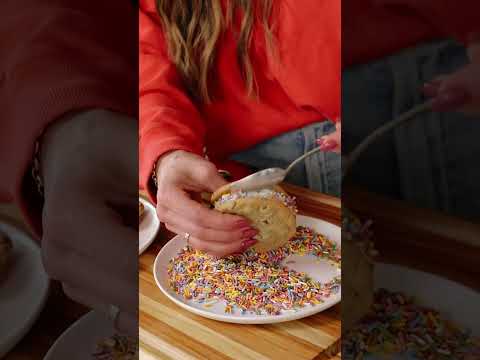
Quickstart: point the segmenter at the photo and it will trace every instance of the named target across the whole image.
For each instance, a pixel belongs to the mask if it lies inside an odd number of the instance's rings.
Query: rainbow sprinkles
[[[207,307],[211,306],[210,302],[225,301],[225,313],[232,313],[238,311],[242,314],[252,313],[260,315],[264,314],[279,315],[283,311],[294,311],[309,305],[320,304],[327,298],[340,290],[340,275],[327,283],[320,283],[312,279],[306,274],[293,270],[281,265],[282,260],[291,255],[313,256],[320,258],[327,259],[333,266],[340,267],[341,258],[340,250],[335,244],[311,229],[306,227],[299,226],[295,237],[282,247],[265,253],[258,253],[251,249],[240,255],[234,255],[224,258],[217,258],[199,251],[186,247],[174,258],[170,260],[168,268],[169,284],[173,291],[187,299],[202,303]]]
[[[223,195],[216,201],[220,204],[227,202],[234,201],[238,199],[245,198],[274,198],[278,200],[284,204],[288,208],[297,214],[296,202],[294,197],[288,195],[288,194],[270,189],[261,189],[263,190],[249,191],[237,191]]]

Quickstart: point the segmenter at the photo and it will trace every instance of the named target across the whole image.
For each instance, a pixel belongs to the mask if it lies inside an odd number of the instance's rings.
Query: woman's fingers
[[[478,110],[480,107],[480,64],[469,64],[452,74],[430,82],[424,86],[424,94],[432,99],[432,109],[435,111],[450,111],[461,110],[467,112]]]
[[[253,239],[234,243],[230,243],[230,244],[206,241],[194,237],[190,237],[189,244],[194,248],[208,253],[214,256],[223,257],[235,253],[240,253],[244,251],[255,244],[257,241]]]
[[[157,212],[160,220],[166,222],[166,217],[170,217],[171,213],[174,213],[187,219],[191,222],[210,229],[230,231],[236,229],[240,229],[250,226],[249,222],[243,217],[225,214],[209,209],[194,201],[183,191],[176,189],[172,189],[169,193],[163,195],[159,194],[157,204]]]
[[[127,276],[133,272],[132,270],[137,268],[138,240],[138,233],[135,229],[125,226],[120,215],[99,200],[82,196],[69,199],[61,207],[52,201],[45,206],[43,217],[44,238],[46,243],[51,243],[55,246],[62,249],[65,253],[75,253],[85,258],[87,264],[93,264],[102,268],[115,268],[118,272],[117,276]]]
[[[341,123],[340,121],[336,123],[336,129],[333,133],[326,135],[322,136],[321,138],[317,140],[317,143],[322,151],[330,151],[340,153],[341,151]]]
[[[240,243],[227,244],[215,243],[210,242],[201,240],[194,237],[191,237],[189,241],[190,245],[194,248],[208,253],[214,256],[219,257],[224,257],[230,255],[234,253],[240,253],[244,251],[249,247],[255,244],[257,240],[250,240]]]
[[[223,243],[230,243],[250,239],[259,233],[258,231],[249,226],[229,231],[211,229],[190,221],[186,218],[181,216],[181,214],[173,213],[165,209],[166,215],[164,219],[165,224],[180,230],[183,233],[188,233],[202,240]]]
[[[90,259],[84,257],[76,253],[63,251],[63,249],[53,246],[49,241],[42,246],[42,252],[45,268],[49,276],[54,279],[62,282],[66,282],[71,286],[75,288],[82,289],[94,299],[102,299],[102,303],[114,304],[125,310],[132,312],[138,307],[138,267],[132,268],[131,274],[125,275],[119,275],[121,271],[117,268],[101,268],[93,264]]]
[[[257,243],[257,239],[249,238],[242,239],[238,241],[234,241],[227,243],[223,243],[212,241],[205,240],[197,238],[194,236],[190,236],[189,240],[189,244],[194,248],[208,253],[215,256],[219,257],[223,257],[235,253],[239,253],[243,252],[250,247]],[[170,224],[166,224],[167,229],[182,236],[184,236],[186,232],[182,229]]]
[[[468,49],[470,64],[467,65],[449,75],[440,76],[424,85],[423,90],[424,94],[432,99],[432,108],[436,111],[451,111],[460,110],[469,113],[480,113],[480,42],[476,41],[471,43]]]

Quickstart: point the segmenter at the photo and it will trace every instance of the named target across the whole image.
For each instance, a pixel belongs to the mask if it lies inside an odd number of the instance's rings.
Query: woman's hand
[[[213,192],[227,182],[220,176],[214,164],[197,155],[179,150],[168,153],[160,158],[157,163],[157,213],[160,220],[165,223],[167,229],[181,235],[190,234],[189,242],[194,248],[205,251],[216,256],[223,256],[237,252],[241,252],[257,242],[253,237],[258,233],[250,225],[248,221],[242,217],[225,214],[209,209],[190,198],[189,192],[200,192],[204,191]]]
[[[116,323],[119,330],[135,335],[138,331],[138,171],[138,134],[135,120],[109,111],[94,110],[59,120],[46,131],[41,147],[41,167],[44,185],[44,198],[42,252],[45,269],[52,278],[62,282],[65,293],[73,299],[90,307],[106,312],[111,304],[121,309]]]
[[[330,151],[338,153],[342,152],[341,151],[341,120],[336,121],[336,130],[330,134],[323,136],[319,139],[317,140],[317,144],[318,144],[322,151]]]
[[[439,77],[430,82],[425,84],[423,91],[426,95],[433,98],[433,109],[437,111],[448,111],[459,110],[469,114],[480,114],[480,37],[476,37],[468,48],[470,63],[457,71],[449,75]]]

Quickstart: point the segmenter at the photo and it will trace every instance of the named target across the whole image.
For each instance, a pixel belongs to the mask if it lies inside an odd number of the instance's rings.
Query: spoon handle
[[[318,147],[309,151],[295,160],[289,165],[285,171],[285,177],[291,169],[301,161],[313,154],[321,150],[320,147]]]
[[[343,174],[342,177],[345,177],[348,172],[359,157],[370,145],[380,137],[389,131],[400,125],[406,121],[411,119],[415,116],[431,109],[431,100],[424,103],[418,105],[414,107],[408,111],[401,114],[396,119],[381,126],[374,131],[368,136],[359,144],[358,144],[350,154],[346,156],[346,161],[342,165]]]

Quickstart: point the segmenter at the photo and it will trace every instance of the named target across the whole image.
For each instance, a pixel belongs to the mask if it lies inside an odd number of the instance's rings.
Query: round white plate
[[[441,277],[436,275],[396,265],[380,263],[375,265],[374,278],[376,288],[384,288],[391,291],[401,292],[409,296],[413,296],[418,304],[438,311],[448,319],[464,328],[471,330],[473,335],[480,336],[480,324],[478,320],[480,317],[480,294],[471,289],[460,284]]]
[[[48,295],[49,285],[49,279],[44,270],[42,262],[40,248],[28,234],[10,224],[0,222],[0,230],[5,233],[12,240],[13,246],[12,262],[5,278],[0,281],[0,359],[19,342],[31,328],[44,306]]]
[[[139,255],[143,253],[154,240],[159,230],[160,226],[160,222],[156,214],[156,210],[154,206],[148,201],[140,197],[139,200],[145,207],[145,211],[144,216],[139,225]]]
[[[341,298],[341,291],[328,297],[323,303],[312,306],[307,306],[295,311],[284,311],[279,315],[263,315],[249,314],[241,315],[238,310],[232,314],[224,313],[225,301],[220,301],[208,308],[204,308],[204,304],[197,303],[192,300],[187,300],[170,289],[168,282],[168,278],[167,267],[170,259],[176,256],[179,251],[186,246],[185,238],[181,236],[176,236],[165,245],[158,254],[155,260],[153,271],[156,283],[161,290],[167,297],[178,305],[193,313],[208,318],[220,321],[245,324],[265,324],[282,322],[294,320],[306,317],[317,313],[327,309],[339,302]],[[283,262],[295,261],[288,265],[292,269],[306,273],[314,279],[323,283],[330,281],[336,276],[340,275],[340,269],[332,265],[325,260],[316,258],[312,256],[302,256],[294,255],[286,258]],[[341,245],[341,228],[319,219],[297,215],[297,225],[302,225],[310,227],[325,235],[339,246]]]
[[[95,350],[98,342],[106,338],[113,336],[115,332],[112,322],[108,320],[105,315],[96,311],[91,311],[82,317],[69,327],[56,341],[45,356],[44,360],[79,360],[92,359],[92,354]]]

